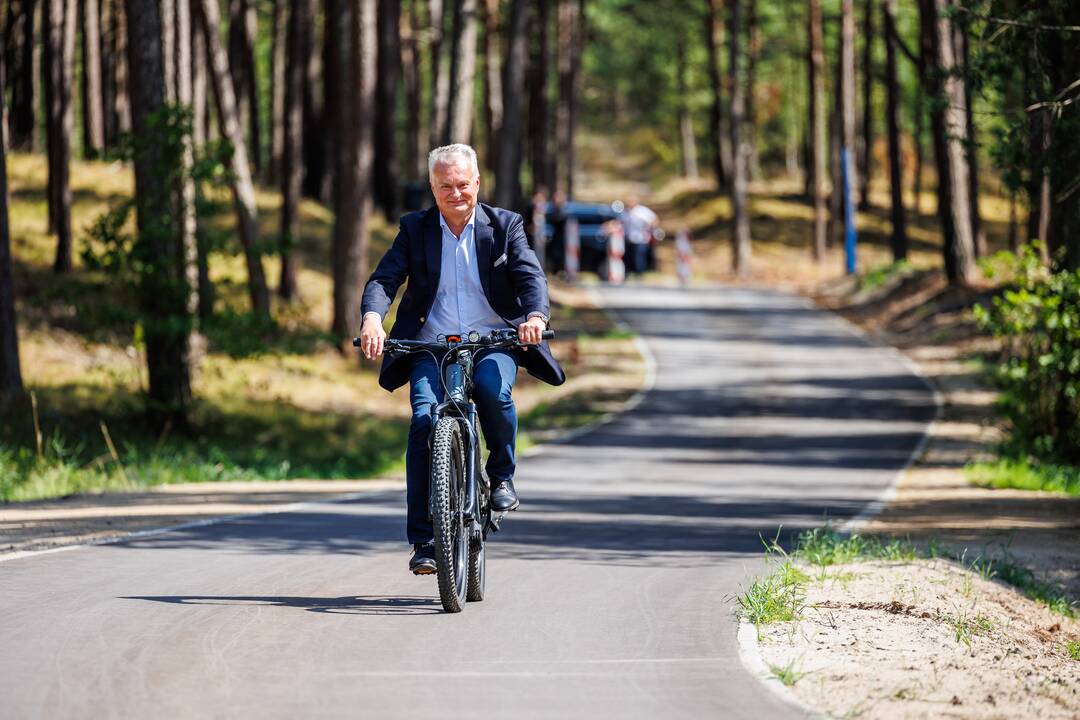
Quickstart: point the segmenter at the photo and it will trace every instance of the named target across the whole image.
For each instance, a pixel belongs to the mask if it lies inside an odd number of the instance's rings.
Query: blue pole
[[[856,254],[857,248],[857,233],[855,225],[854,207],[851,201],[850,172],[850,166],[851,158],[848,148],[842,147],[840,151],[841,155],[842,187],[844,208],[846,273],[851,274],[856,273],[857,258]]]

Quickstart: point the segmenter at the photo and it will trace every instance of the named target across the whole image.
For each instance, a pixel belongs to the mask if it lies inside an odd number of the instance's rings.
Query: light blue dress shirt
[[[488,302],[480,280],[474,232],[475,209],[460,236],[454,236],[440,212],[439,217],[442,237],[440,282],[433,304],[419,335],[420,340],[429,342],[435,340],[439,334],[447,335],[476,330],[482,333],[510,327],[492,308]]]

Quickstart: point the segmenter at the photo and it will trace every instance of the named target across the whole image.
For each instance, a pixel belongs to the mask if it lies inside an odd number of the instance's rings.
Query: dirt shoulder
[[[1080,626],[998,582],[988,581],[954,563],[942,560],[919,560],[907,562],[871,562],[832,566],[806,588],[804,617],[798,623],[778,623],[759,627],[759,646],[764,661],[804,704],[831,717],[896,718],[1074,718],[1080,715],[1080,662],[1069,656],[1070,643],[1080,643]]]
[[[1063,588],[1072,598],[1080,598],[1080,498],[1055,493],[983,488],[970,484],[962,468],[968,461],[992,457],[994,446],[1003,436],[995,404],[997,394],[985,381],[977,358],[992,346],[978,333],[969,307],[982,291],[948,289],[938,274],[917,273],[893,279],[868,292],[852,292],[849,281],[838,281],[820,290],[816,299],[903,352],[939,391],[944,402],[941,419],[932,427],[926,451],[901,478],[896,497],[881,514],[861,529],[865,533],[903,537],[924,543],[934,540],[958,555],[983,556],[1006,560],[1031,569],[1039,578]]]
[[[230,516],[277,511],[293,504],[329,500],[360,492],[404,488],[402,468],[378,479],[179,483],[134,490],[75,495],[57,499],[18,503],[0,504],[0,557],[77,544],[100,542],[134,533]],[[645,363],[632,338],[620,333],[586,290],[552,283],[553,323],[560,335],[552,348],[567,370],[568,381],[560,387],[550,387],[521,374],[515,394],[521,425],[520,445],[527,448],[589,424],[622,407],[642,386],[645,376]],[[399,398],[406,410],[408,400]]]

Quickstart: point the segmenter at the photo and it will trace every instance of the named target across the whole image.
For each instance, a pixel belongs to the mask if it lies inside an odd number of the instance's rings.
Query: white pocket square
[[[502,264],[506,262],[507,258],[506,252],[504,253],[494,262],[493,267],[497,267]]]

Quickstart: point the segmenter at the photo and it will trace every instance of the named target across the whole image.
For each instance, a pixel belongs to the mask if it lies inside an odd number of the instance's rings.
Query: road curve
[[[523,503],[488,549],[488,599],[453,617],[440,612],[433,579],[407,575],[402,492],[374,492],[357,500],[309,505],[304,508],[0,563],[0,717],[437,718],[477,713],[504,718],[798,718],[739,664],[731,599],[761,567],[759,536],[852,516],[883,491],[906,461],[935,412],[931,393],[890,351],[869,345],[838,318],[814,309],[804,299],[777,292],[720,287],[687,291],[633,286],[603,291],[604,300],[641,333],[657,359],[656,385],[637,408],[592,432],[523,461],[517,482]]]

